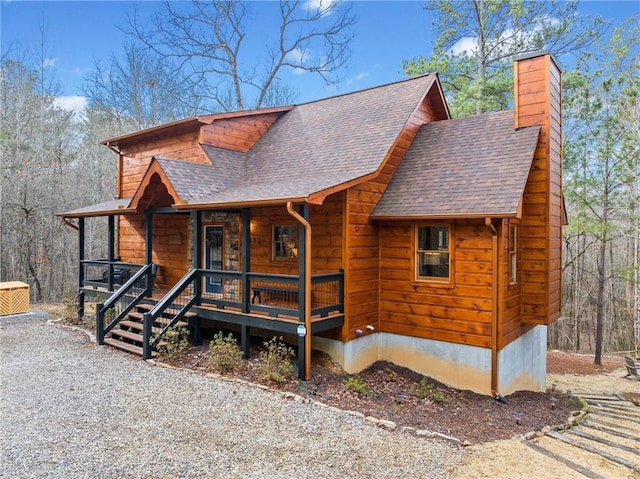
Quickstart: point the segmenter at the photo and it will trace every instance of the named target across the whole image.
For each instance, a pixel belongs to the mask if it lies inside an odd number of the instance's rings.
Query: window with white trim
[[[416,275],[418,279],[441,282],[449,282],[451,265],[450,238],[450,225],[429,225],[427,226],[417,226],[416,231]]]

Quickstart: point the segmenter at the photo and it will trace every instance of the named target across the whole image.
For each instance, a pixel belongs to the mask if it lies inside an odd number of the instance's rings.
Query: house
[[[548,53],[517,58],[514,65],[514,110],[451,120],[437,75],[428,75],[299,105],[191,117],[102,142],[117,155],[117,199],[59,215],[79,231],[79,293],[105,299],[98,312],[98,341],[131,350],[150,358],[164,331],[181,321],[189,324],[197,343],[203,325],[220,324],[239,330],[246,355],[250,333],[261,330],[298,337],[300,376],[309,380],[311,348],[327,352],[351,374],[378,360],[388,360],[456,387],[487,394],[505,394],[524,389],[545,389],[547,327],[561,315],[561,229],[564,222],[561,153],[561,80],[558,65]],[[95,217],[108,218],[109,252],[107,259],[84,258],[84,223]]]

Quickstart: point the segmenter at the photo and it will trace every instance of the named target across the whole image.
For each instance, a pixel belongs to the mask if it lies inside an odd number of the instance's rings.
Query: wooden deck
[[[269,306],[263,306],[260,311],[255,311],[243,313],[239,307],[226,305],[222,308],[212,304],[202,304],[191,308],[191,312],[195,313],[199,318],[226,323],[263,329],[281,333],[296,334],[298,325],[303,324],[296,316],[280,313],[276,307],[271,311]],[[311,334],[316,334],[334,328],[341,327],[344,323],[344,313],[333,312],[326,316],[314,315],[311,319],[312,326]],[[81,289],[86,295],[94,298],[99,297],[103,302],[114,292],[108,292],[106,288],[92,287],[86,287]],[[154,305],[160,301],[169,291],[155,288],[151,296],[142,302]]]

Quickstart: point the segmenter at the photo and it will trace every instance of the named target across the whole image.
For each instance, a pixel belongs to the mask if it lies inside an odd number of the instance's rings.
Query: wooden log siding
[[[310,205],[309,220],[312,226],[312,274],[334,273],[342,268],[343,250],[343,237],[342,233],[344,193],[338,193],[327,198],[323,205]],[[274,259],[272,255],[273,239],[273,227],[286,225],[297,226],[295,220],[288,214],[284,205],[280,206],[255,208],[251,208],[251,271],[256,272],[278,274],[298,274],[298,258],[282,258]]]
[[[516,127],[538,125],[542,127],[531,171],[524,193],[521,241],[522,320],[531,324],[550,324],[560,316],[561,273],[562,181],[561,148],[561,83],[559,71],[550,56],[540,56],[518,61],[514,67],[516,119]],[[508,333],[507,340],[515,336]]]
[[[176,214],[161,214],[153,216],[153,262],[160,265],[156,281],[157,285],[162,289],[168,289],[177,283],[180,278],[185,274],[189,266],[190,223],[188,215]],[[143,264],[145,260],[145,231],[144,227],[145,219],[143,214],[120,217],[119,232],[118,253],[122,261]]]
[[[133,196],[153,157],[162,156],[173,159],[202,164],[211,164],[199,145],[199,132],[195,130],[181,133],[168,138],[164,137],[139,143],[135,145],[125,145],[121,146],[122,155],[120,197],[124,198]]]
[[[394,222],[381,222],[380,227],[381,258],[380,263],[380,281],[383,286],[380,296],[380,331],[449,342],[485,347],[491,346],[492,298],[492,235],[482,220],[459,220],[452,223],[451,235],[453,260],[450,285],[415,280],[415,223],[410,221]]]
[[[381,299],[380,266],[381,251],[380,238],[380,225],[371,221],[370,216],[394,174],[421,126],[426,123],[446,118],[447,112],[440,109],[436,111],[434,106],[440,103],[435,99],[440,93],[436,88],[432,88],[411,115],[386,159],[376,178],[347,190],[346,203],[345,263],[345,323],[342,330],[341,341],[356,339],[355,331],[359,329],[365,331],[368,324],[380,331],[380,303]]]
[[[280,112],[275,112],[261,115],[216,120],[212,124],[203,126],[200,132],[200,143],[208,145],[227,149],[244,153],[248,151],[266,131],[281,114]]]
[[[512,224],[519,224],[517,220],[505,220],[501,221],[500,247],[500,285],[498,285],[499,320],[498,325],[498,350],[532,329],[533,325],[521,322],[522,282],[520,274],[516,283],[511,284],[510,271],[509,228]],[[545,257],[543,250],[533,253],[533,258],[541,262]],[[517,257],[518,264],[522,261],[522,254],[520,246],[518,246]]]

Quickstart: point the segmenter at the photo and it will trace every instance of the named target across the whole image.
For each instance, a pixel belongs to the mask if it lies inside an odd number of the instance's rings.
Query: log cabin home
[[[309,379],[311,349],[327,352],[349,373],[355,373],[380,360],[393,362],[455,387],[492,395],[545,388],[547,326],[561,315],[561,228],[565,221],[562,194],[561,126],[561,76],[553,56],[542,53],[518,58],[514,65],[514,110],[452,120],[437,76],[433,74],[298,105],[192,117],[103,141],[117,156],[117,192],[114,200],[58,215],[79,231],[79,308],[86,296],[99,297],[96,332],[99,344],[109,344],[150,358],[169,326],[188,323],[194,343],[201,340],[202,328],[217,325],[240,332],[245,355],[251,334],[286,335],[298,343],[299,377]],[[107,259],[84,258],[86,222],[96,217],[108,218],[109,250]]]

